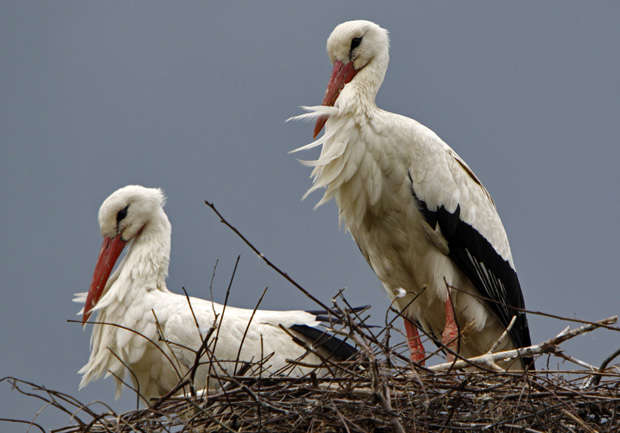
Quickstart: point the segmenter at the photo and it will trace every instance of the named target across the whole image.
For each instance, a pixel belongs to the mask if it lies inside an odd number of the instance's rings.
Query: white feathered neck
[[[344,221],[348,230],[361,224],[366,210],[376,205],[381,195],[383,184],[380,149],[374,148],[376,141],[366,139],[376,133],[375,127],[369,119],[377,119],[384,111],[379,109],[374,100],[385,76],[389,60],[389,41],[386,31],[373,23],[361,21],[340,24],[328,39],[328,51],[332,60],[339,57],[333,54],[339,46],[349,46],[354,26],[370,26],[370,31],[364,36],[375,54],[370,60],[342,90],[333,107],[319,106],[303,107],[308,113],[293,117],[287,120],[315,120],[323,116],[329,116],[324,135],[314,142],[294,150],[290,153],[322,146],[319,158],[313,161],[300,161],[305,165],[314,167],[311,176],[314,185],[305,193],[304,198],[314,191],[323,188],[327,189],[317,207],[335,198],[340,209],[339,222]]]
[[[166,280],[168,273],[171,248],[171,225],[161,206],[152,216],[139,233],[127,246],[126,254],[106,285],[103,295],[95,307],[93,311],[103,310],[113,302],[132,299],[140,297],[137,291],[148,289],[155,289],[169,293],[166,284]]]

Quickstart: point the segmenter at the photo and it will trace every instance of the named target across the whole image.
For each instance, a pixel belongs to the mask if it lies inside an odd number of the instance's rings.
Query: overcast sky
[[[261,307],[272,309],[313,309],[317,306],[266,266],[204,205],[211,200],[262,252],[326,304],[344,286],[351,305],[371,304],[374,323],[381,324],[389,301],[347,232],[340,230],[334,202],[312,211],[320,192],[300,201],[310,184],[310,170],[295,160],[316,158],[318,150],[290,156],[287,152],[311,141],[313,125],[283,121],[302,112],[298,106],[320,104],[332,69],[324,45],[334,26],[350,19],[370,19],[391,32],[391,64],[376,101],[381,108],[415,118],[433,129],[465,159],[492,194],[507,231],[528,309],[594,321],[620,312],[618,289],[620,189],[620,2],[540,2],[358,2],[124,2],[4,0],[0,4],[0,269],[3,299],[0,305],[0,377],[13,376],[70,394],[86,403],[100,399],[120,411],[130,410],[135,400],[129,393],[114,403],[113,380],[99,380],[78,393],[78,370],[88,360],[90,332],[71,322],[80,307],[71,302],[73,293],[87,291],[101,242],[96,216],[103,199],[127,183],[161,187],[168,195],[166,211],[174,228],[168,287],[178,293],[184,286],[192,295],[209,298],[209,281],[217,261],[213,297],[222,303],[237,254],[242,256],[229,303],[251,309],[265,287],[270,287]],[[620,346],[620,333],[597,331],[565,346],[570,354],[596,364]],[[42,403],[21,396],[3,382],[0,386],[0,416],[31,420]],[[539,342],[560,332],[568,323],[530,315],[533,342]],[[39,421],[49,429],[69,424],[68,417],[47,407]],[[24,426],[1,424],[1,431],[25,431]]]

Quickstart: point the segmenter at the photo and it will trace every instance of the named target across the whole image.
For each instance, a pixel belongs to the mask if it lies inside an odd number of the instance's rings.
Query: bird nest
[[[363,326],[365,319],[360,312],[340,309],[338,314],[345,318],[332,326],[335,333],[353,340],[360,350],[355,359],[343,362],[323,361],[333,374],[321,378],[312,373],[302,378],[259,376],[220,376],[221,389],[212,391],[194,390],[188,375],[167,396],[149,401],[149,407],[119,414],[104,405],[84,404],[69,395],[13,378],[4,378],[20,392],[40,399],[71,416],[71,426],[53,430],[54,433],[169,432],[396,432],[433,431],[620,432],[620,365],[609,365],[618,352],[614,353],[599,367],[590,366],[564,353],[559,345],[566,340],[601,327],[613,328],[614,318],[583,325],[533,347],[539,363],[546,358],[549,365],[558,360],[579,365],[575,370],[543,370],[524,372],[508,372],[492,368],[493,360],[510,356],[510,352],[457,361],[469,364],[465,369],[457,369],[455,363],[441,363],[426,367],[409,363],[406,344],[391,345],[390,333],[397,331],[388,322],[386,327],[374,328]],[[28,423],[44,432],[35,420]],[[258,365],[247,365],[246,371],[257,369]],[[98,412],[93,407],[103,407],[104,411]]]
[[[475,358],[444,362],[440,350],[427,361],[428,367],[409,362],[408,349],[394,321],[401,316],[392,309],[381,328],[368,325],[367,311],[351,308],[340,293],[329,308],[317,300],[271,262],[252,245],[209,204],[222,220],[246,242],[267,264],[337,318],[329,327],[331,332],[355,344],[359,351],[353,359],[336,363],[324,358],[321,367],[330,369],[330,374],[323,376],[312,373],[300,378],[269,376],[262,368],[263,362],[244,365],[236,374],[218,377],[221,387],[216,390],[195,390],[192,385],[193,369],[166,396],[149,401],[147,407],[119,414],[102,402],[86,404],[67,394],[14,378],[3,378],[0,382],[8,382],[18,391],[67,414],[71,425],[51,431],[57,433],[183,432],[424,432],[428,431],[549,432],[620,432],[620,364],[613,364],[620,351],[616,350],[598,366],[590,365],[565,353],[561,345],[566,341],[601,328],[618,332],[615,316],[595,323],[555,317],[580,323],[572,329],[567,328],[554,338],[531,347],[500,353],[491,353]],[[504,371],[495,362],[522,356],[537,358],[538,368],[545,360],[547,369],[524,372]],[[30,431],[47,431],[35,420],[4,419],[0,421],[30,424]],[[576,369],[551,370],[550,365],[571,365]],[[307,350],[321,356],[313,347],[299,341]],[[253,371],[252,378],[244,374]]]

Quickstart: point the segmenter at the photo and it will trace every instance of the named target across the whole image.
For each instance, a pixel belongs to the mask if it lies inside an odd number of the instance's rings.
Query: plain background
[[[117,188],[129,184],[163,187],[168,196],[167,211],[173,226],[173,247],[168,285],[171,290],[208,298],[213,269],[217,261],[212,297],[222,303],[237,255],[242,256],[229,303],[252,308],[265,287],[269,287],[262,309],[317,308],[306,297],[264,265],[203,203],[208,199],[269,258],[325,303],[345,286],[347,299],[354,305],[372,304],[373,323],[381,324],[389,301],[347,232],[339,230],[335,203],[312,210],[321,193],[299,200],[310,185],[309,170],[295,159],[316,159],[318,150],[290,156],[287,152],[311,141],[313,125],[283,121],[303,111],[298,106],[320,104],[331,70],[324,43],[335,25],[351,19],[369,19],[391,31],[391,63],[376,103],[384,109],[410,116],[432,128],[468,162],[493,196],[507,230],[528,308],[592,321],[618,314],[618,242],[620,135],[620,3],[614,2],[545,1],[395,2],[272,1],[268,2],[121,2],[4,0],[0,4],[0,273],[3,299],[0,305],[0,377],[13,376],[73,395],[86,404],[100,399],[119,411],[130,410],[136,402],[129,392],[114,402],[112,379],[97,381],[78,393],[78,370],[88,360],[90,329],[71,322],[80,307],[71,302],[73,293],[87,291],[101,242],[96,217],[101,202]],[[564,346],[571,355],[596,364],[620,345],[619,333],[599,330]],[[43,403],[17,394],[5,381],[0,384],[0,418],[32,419]],[[555,335],[570,323],[531,315],[530,324],[534,343]],[[69,424],[68,416],[48,407],[37,420],[48,429]],[[26,431],[25,425],[1,424],[2,431]],[[548,368],[574,368],[570,363]]]

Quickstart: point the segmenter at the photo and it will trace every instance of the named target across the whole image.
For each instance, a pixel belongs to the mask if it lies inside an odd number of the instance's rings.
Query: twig
[[[237,229],[229,223],[215,207],[213,203],[205,201],[205,204],[213,210],[220,219],[220,221],[228,227],[244,241],[252,251],[268,265],[308,297],[327,311],[331,310],[326,305],[307,291],[287,274],[278,267],[265,256]]]
[[[509,308],[515,311],[535,315],[576,323],[595,325],[599,325],[596,327],[602,327],[616,332],[620,332],[620,328],[615,326],[610,326],[613,322],[606,324],[600,324],[600,322],[595,322],[574,318],[562,316],[554,314],[520,308],[509,305],[495,299],[490,298],[477,293],[468,292],[463,289],[449,285],[450,289],[456,290],[486,301],[492,303],[497,304],[503,307]]]
[[[599,373],[606,369],[608,364],[614,359],[618,356],[620,355],[620,348],[619,348],[610,355],[603,361],[598,369],[598,374],[592,376],[591,380],[589,384],[587,382],[585,386],[598,386],[600,382],[602,375]]]
[[[240,357],[242,348],[244,343],[251,324],[256,312],[258,309],[268,289],[266,286],[260,297],[252,312],[249,320],[244,331],[242,338],[240,342],[239,347],[235,361],[235,365],[233,371],[235,374],[237,371],[237,366],[239,362]]]
[[[6,418],[0,418],[0,422],[4,422],[17,423],[26,424],[29,426],[34,426],[38,428],[44,433],[46,433],[45,429],[41,426],[33,421],[22,420],[18,419]]]
[[[506,328],[502,334],[486,353],[490,353],[494,352],[497,347],[505,340],[516,321],[517,316],[515,315],[514,315],[511,320],[509,324]]]

